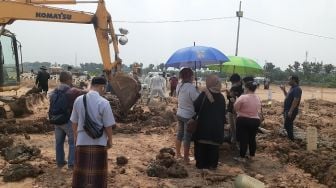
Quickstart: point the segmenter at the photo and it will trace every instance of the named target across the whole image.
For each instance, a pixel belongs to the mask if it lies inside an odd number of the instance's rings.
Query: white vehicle
[[[258,83],[258,87],[259,85],[264,83],[265,77],[255,77],[254,80]]]

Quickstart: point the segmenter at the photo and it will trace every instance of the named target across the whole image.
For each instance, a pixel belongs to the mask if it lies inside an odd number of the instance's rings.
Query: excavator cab
[[[15,35],[7,30],[3,30],[3,32],[0,36],[0,92],[3,91],[18,90],[20,85],[20,76],[18,50],[17,45],[17,41]]]

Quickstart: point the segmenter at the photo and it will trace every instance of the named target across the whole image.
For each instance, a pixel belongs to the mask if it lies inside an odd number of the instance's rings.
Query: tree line
[[[283,71],[278,67],[277,67],[271,62],[266,62],[264,66],[264,72],[265,76],[271,79],[271,81],[282,81],[287,80],[288,76],[294,74],[299,76],[301,84],[306,85],[311,85],[327,87],[336,87],[336,67],[332,64],[325,64],[322,62],[311,62],[305,61],[301,63],[296,61],[292,64],[288,65],[288,67]]]
[[[281,70],[280,67],[276,67],[272,62],[266,62],[263,68],[264,70],[264,75],[260,75],[268,78],[274,83],[286,81],[290,75],[295,74],[299,76],[301,84],[306,85],[313,85],[327,87],[336,87],[336,67],[332,64],[325,64],[322,62],[309,62],[305,61],[301,63],[297,61],[293,62],[295,63],[289,65],[285,70]],[[79,71],[87,71],[91,76],[100,75],[103,73],[103,65],[99,63],[90,62],[82,63],[77,67],[73,67],[73,65],[65,64],[61,64],[46,62],[24,62],[23,65],[23,70],[26,72],[33,70],[37,72],[41,66],[46,66],[47,68],[53,66],[59,66],[66,70],[70,66]],[[143,63],[139,62],[134,62],[130,65],[122,64],[123,71],[127,73],[131,72],[133,64],[136,63],[140,64],[142,75],[147,75],[148,72],[159,71],[177,74],[179,70],[175,69],[167,71],[163,62],[157,65],[149,64],[146,68]],[[197,77],[203,77],[211,71],[204,70],[202,71],[197,71]],[[227,80],[230,75],[223,73],[218,73],[220,77]]]

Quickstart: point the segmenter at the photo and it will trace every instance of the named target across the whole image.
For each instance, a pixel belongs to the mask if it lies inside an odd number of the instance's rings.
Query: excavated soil
[[[42,117],[44,118],[38,118],[34,120],[28,119],[23,120],[15,119],[0,121],[0,133],[5,134],[22,134],[26,133],[31,134],[39,134],[49,132],[55,129],[54,128],[54,127],[50,125],[46,117]]]
[[[336,126],[335,121],[336,109],[336,103],[321,100],[311,99],[304,100],[301,105],[301,111],[295,122],[295,142],[288,141],[282,130],[282,103],[275,100],[263,102],[263,109],[265,116],[265,121],[262,126],[266,130],[264,134],[257,134],[257,153],[254,160],[246,163],[238,163],[233,159],[239,152],[226,142],[220,148],[220,156],[218,169],[214,171],[196,169],[194,159],[188,165],[175,157],[174,143],[176,132],[176,99],[171,99],[169,105],[154,99],[149,106],[145,106],[139,102],[130,112],[126,119],[117,119],[119,123],[113,132],[113,146],[108,152],[108,163],[109,167],[108,176],[108,187],[233,187],[233,180],[240,174],[246,174],[263,182],[269,187],[336,187]],[[16,164],[12,164],[4,157],[0,157],[0,175],[3,176],[0,187],[71,187],[71,179],[72,171],[65,167],[60,169],[55,166],[55,157],[53,128],[47,123],[43,110],[27,118],[17,119],[12,122],[1,123],[0,146],[2,154],[6,151],[23,151],[23,156],[30,154],[30,157],[17,157],[24,160],[16,160]],[[310,126],[316,127],[318,131],[318,149],[314,151],[306,151],[306,129]],[[33,127],[28,130],[24,126]],[[8,125],[18,128],[8,128]],[[13,149],[18,146],[24,148]],[[113,109],[115,113],[119,109]]]

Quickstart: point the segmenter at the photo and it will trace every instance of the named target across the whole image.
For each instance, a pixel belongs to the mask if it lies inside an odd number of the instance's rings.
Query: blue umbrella
[[[206,67],[206,65],[215,64],[220,64],[229,61],[228,57],[226,57],[223,53],[216,49],[211,47],[199,46],[190,46],[192,47],[188,47],[177,50],[168,60],[165,65],[166,67],[170,67],[179,68],[184,67],[193,68],[198,69],[196,68]]]

